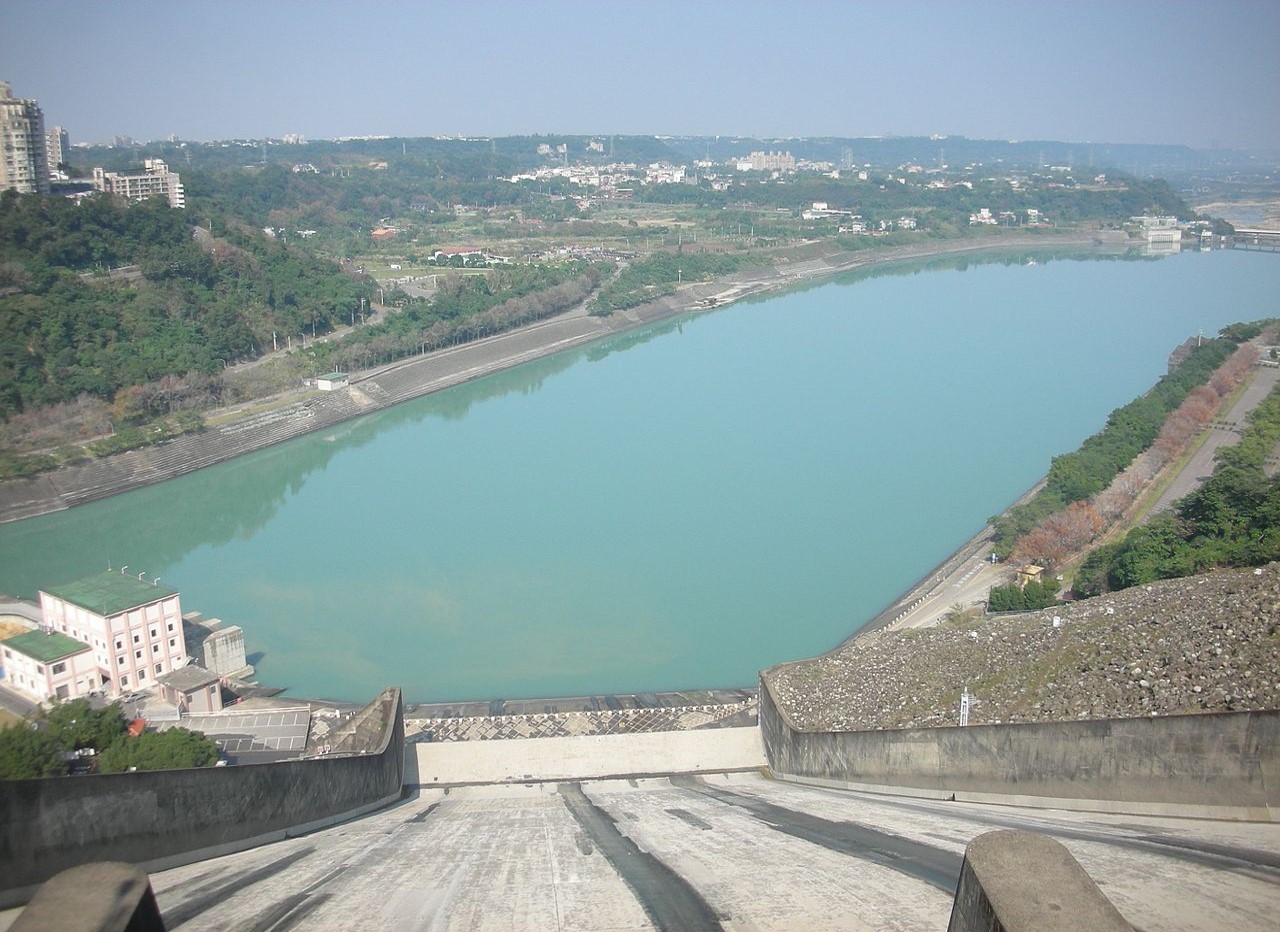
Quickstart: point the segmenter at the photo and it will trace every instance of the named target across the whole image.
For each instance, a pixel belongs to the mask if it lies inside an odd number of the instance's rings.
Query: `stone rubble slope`
[[[820,658],[775,667],[763,674],[777,703],[799,730],[865,730],[958,725],[961,694],[966,687],[971,695],[970,724],[1064,721],[1280,708],[1280,562],[1256,569],[1234,570],[1154,583],[1036,612],[971,620],[954,627],[869,633]]]

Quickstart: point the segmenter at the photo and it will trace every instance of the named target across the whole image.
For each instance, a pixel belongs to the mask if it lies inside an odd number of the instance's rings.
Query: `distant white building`
[[[47,163],[51,173],[55,171],[57,166],[66,162],[70,147],[69,136],[66,130],[60,126],[56,126],[45,133],[46,145]]]
[[[93,183],[96,190],[136,200],[143,200],[156,195],[165,195],[170,207],[185,208],[185,191],[178,173],[170,172],[164,160],[148,159],[144,161],[144,172],[129,174],[105,171],[100,167],[94,167]]]
[[[646,169],[645,184],[677,184],[685,181],[685,168],[681,166],[675,166],[668,163],[653,163]]]
[[[317,376],[316,381],[316,387],[322,391],[333,391],[338,389],[347,387],[349,383],[348,373],[337,371]]]
[[[1136,223],[1141,234],[1149,245],[1167,245],[1181,242],[1182,232],[1175,216],[1153,216],[1145,215],[1131,218],[1131,222]]]
[[[789,151],[769,152],[758,151],[750,153],[749,160],[751,170],[784,171],[796,171],[796,159]]]

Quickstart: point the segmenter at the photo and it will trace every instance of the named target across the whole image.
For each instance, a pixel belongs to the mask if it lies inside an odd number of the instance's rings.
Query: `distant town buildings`
[[[129,173],[106,172],[100,167],[94,167],[93,183],[96,190],[135,200],[141,200],[157,195],[165,195],[170,207],[185,208],[185,192],[178,173],[170,172],[165,162],[158,159],[146,159],[144,163],[144,170],[140,173]]]
[[[0,81],[0,190],[12,189],[25,194],[47,194],[49,190],[49,165],[43,114],[36,100],[15,98],[8,83]]]
[[[771,171],[796,171],[796,159],[789,151],[783,152],[768,152],[758,151],[751,153],[749,157],[750,169],[758,171],[762,170]]]

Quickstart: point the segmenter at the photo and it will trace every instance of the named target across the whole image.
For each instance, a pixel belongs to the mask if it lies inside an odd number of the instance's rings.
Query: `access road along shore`
[[[822,251],[822,244],[809,244],[776,258],[774,266],[739,272],[713,282],[689,284],[663,299],[603,317],[591,317],[583,304],[554,317],[492,337],[414,357],[351,376],[349,389],[326,392],[300,390],[294,398],[276,399],[275,407],[249,414],[158,445],[63,467],[34,477],[0,482],[0,524],[42,515],[168,479],[317,430],[512,367],[672,317],[717,308],[749,296],[772,292],[871,266],[940,256],[1039,247],[1101,246],[1113,249],[1130,245],[1123,233],[1089,231],[1060,234],[1041,233],[946,240],[922,240],[919,244],[858,252]]]

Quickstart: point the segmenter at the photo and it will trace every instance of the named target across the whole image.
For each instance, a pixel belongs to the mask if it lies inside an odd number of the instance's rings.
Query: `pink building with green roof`
[[[90,645],[60,633],[45,629],[26,632],[0,641],[0,655],[3,659],[5,682],[11,687],[31,698],[42,702],[52,698],[71,699],[80,697],[101,686],[101,675]]]
[[[183,631],[179,592],[122,571],[109,571],[39,592],[45,627],[87,646],[98,669],[99,686],[111,696],[155,686],[156,678],[184,666],[188,660]]]

